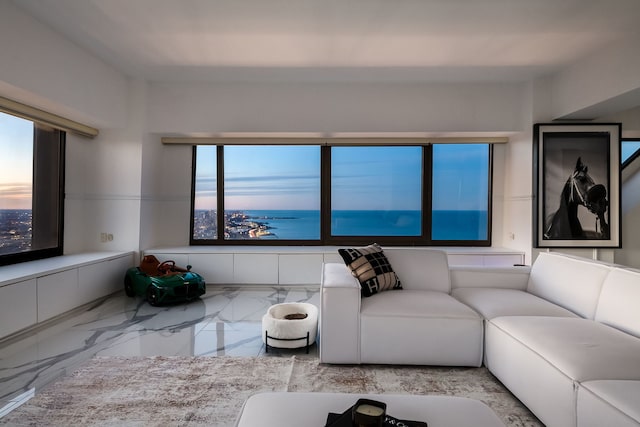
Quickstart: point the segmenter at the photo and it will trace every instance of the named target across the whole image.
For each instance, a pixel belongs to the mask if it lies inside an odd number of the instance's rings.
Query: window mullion
[[[216,169],[217,199],[217,215],[216,219],[217,223],[217,242],[224,242],[225,238],[225,221],[224,188],[224,146],[219,145],[216,150],[216,159],[217,165]]]
[[[329,242],[331,229],[331,179],[331,147],[327,146],[321,146],[321,204],[320,211],[321,243],[326,244]]]
[[[423,147],[423,192],[422,207],[423,211],[422,220],[422,237],[426,245],[432,245],[432,202],[433,190],[432,186],[433,182],[433,144],[429,144]]]

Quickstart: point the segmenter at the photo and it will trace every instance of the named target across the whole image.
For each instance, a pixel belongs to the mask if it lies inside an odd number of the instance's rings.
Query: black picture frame
[[[535,248],[621,248],[620,172],[621,168],[621,123],[582,123],[578,124],[536,123],[533,129],[533,239]]]

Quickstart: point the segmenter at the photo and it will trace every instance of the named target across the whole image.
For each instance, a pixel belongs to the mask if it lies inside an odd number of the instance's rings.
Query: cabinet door
[[[279,257],[279,284],[290,285],[306,285],[311,284],[316,285],[320,285],[323,258],[323,254],[281,254]]]
[[[0,338],[7,336],[20,330],[36,324],[37,320],[36,289],[36,279],[24,281],[0,287]]]
[[[278,254],[234,254],[234,283],[239,284],[278,284]]]
[[[121,257],[103,261],[80,267],[78,273],[80,305],[103,297],[123,289],[123,283],[126,270],[133,265],[133,255],[129,255]]]
[[[78,269],[78,276],[79,288],[80,304],[84,304],[101,296],[101,290],[107,287],[107,263],[100,262],[93,264],[83,266]]]
[[[234,256],[232,253],[222,254],[189,254],[189,264],[193,266],[193,271],[201,275],[207,284],[232,284],[234,279]]]
[[[80,301],[82,300],[78,284],[78,269],[71,269],[37,278],[38,323],[70,310],[82,304]]]

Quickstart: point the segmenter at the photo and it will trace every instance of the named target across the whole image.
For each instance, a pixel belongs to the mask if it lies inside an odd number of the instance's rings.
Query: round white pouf
[[[316,341],[318,317],[318,309],[315,305],[308,303],[282,303],[273,305],[269,308],[267,312],[262,318],[262,339],[265,344],[268,352],[268,347],[285,348],[298,348],[307,346],[307,333],[309,333],[309,338],[308,345],[312,344]],[[308,316],[303,319],[285,319],[285,316],[292,314],[305,314]]]

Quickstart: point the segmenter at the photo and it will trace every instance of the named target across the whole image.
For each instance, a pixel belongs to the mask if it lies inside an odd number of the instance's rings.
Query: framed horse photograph
[[[572,124],[540,123],[534,125],[533,133],[534,193],[533,201],[534,245],[538,248],[571,247],[596,248],[621,248],[620,164],[621,123],[596,123]]]

